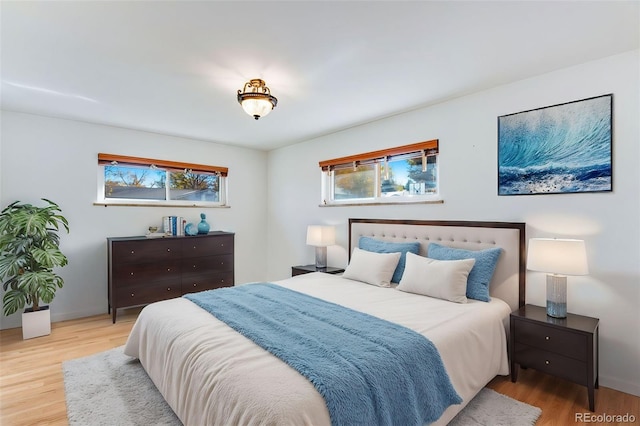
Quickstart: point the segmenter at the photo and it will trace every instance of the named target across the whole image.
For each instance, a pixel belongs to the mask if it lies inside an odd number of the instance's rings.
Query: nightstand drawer
[[[515,339],[516,343],[521,343],[538,348],[544,351],[554,352],[561,355],[586,362],[587,360],[587,337],[581,334],[552,327],[524,321],[518,321],[516,325],[517,330]]]
[[[575,359],[560,355],[553,352],[543,350],[539,348],[516,342],[514,358],[516,362],[522,366],[529,367],[556,376],[561,377],[582,385],[587,385],[587,363],[576,361]]]

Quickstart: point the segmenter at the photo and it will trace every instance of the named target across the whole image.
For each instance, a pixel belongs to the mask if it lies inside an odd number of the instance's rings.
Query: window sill
[[[318,207],[335,207],[358,206],[373,206],[396,205],[405,205],[428,204],[443,204],[444,200],[440,199],[438,200],[432,200],[410,201],[384,202],[364,202],[344,203],[322,204]]]
[[[92,204],[98,206],[102,206],[106,207],[110,206],[147,207],[176,207],[199,208],[230,208],[230,205],[215,205],[204,203],[190,202],[192,203],[168,203],[160,201],[158,202],[150,202],[146,203],[142,202],[117,202],[97,201]]]

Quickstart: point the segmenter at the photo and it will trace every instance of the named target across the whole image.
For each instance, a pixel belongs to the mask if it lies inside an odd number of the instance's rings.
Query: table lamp
[[[533,238],[529,240],[527,263],[527,269],[535,271],[547,272],[546,291],[546,297],[547,315],[556,318],[566,318],[567,314],[567,275],[588,275],[588,269],[585,245],[583,240],[567,239]]]
[[[335,244],[335,226],[317,225],[308,225],[306,244],[308,245],[315,246],[315,260],[316,270],[325,270],[327,266],[327,246]]]

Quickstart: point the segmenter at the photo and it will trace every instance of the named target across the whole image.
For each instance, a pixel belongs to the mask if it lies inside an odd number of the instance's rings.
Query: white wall
[[[198,222],[201,211],[205,213],[212,230],[225,230],[235,232],[235,272],[236,284],[264,279],[266,264],[264,252],[266,247],[266,153],[247,149],[112,127],[18,113],[2,111],[2,140],[0,205],[4,207],[15,200],[37,204],[41,198],[49,198],[60,205],[70,224],[71,232],[61,236],[61,249],[68,256],[69,264],[58,271],[65,283],[51,304],[52,321],[87,316],[107,312],[106,238],[112,236],[144,235],[149,225],[161,225],[163,215],[183,216],[192,222]],[[95,206],[97,191],[97,154],[100,152],[229,167],[228,187],[230,208],[206,208]],[[20,327],[20,313],[1,318],[1,328]]]
[[[589,256],[590,276],[569,278],[568,311],[600,318],[600,384],[640,396],[640,223],[639,120],[640,114],[639,51],[633,51],[467,96],[270,152],[268,159],[269,180],[268,215],[268,268],[270,280],[288,277],[292,265],[314,263],[314,248],[304,245],[307,224],[334,224],[338,226],[337,247],[330,247],[328,263],[332,266],[346,265],[347,220],[351,217],[418,219],[437,219],[523,221],[527,223],[527,237],[573,237],[585,239]],[[599,193],[497,197],[497,116],[609,93],[614,93],[613,192]],[[438,138],[440,142],[440,186],[444,204],[392,206],[320,207],[320,173],[317,161]],[[545,306],[545,274],[529,272],[527,279],[527,303]]]
[[[71,263],[59,271],[66,282],[51,306],[54,321],[106,312],[106,236],[141,235],[150,224],[159,224],[163,215],[182,215],[194,222],[203,210],[213,228],[236,232],[236,283],[288,277],[292,265],[313,263],[314,249],[305,245],[306,226],[317,222],[338,225],[338,245],[329,249],[329,264],[343,267],[347,258],[347,221],[349,217],[525,221],[529,237],[543,236],[574,237],[586,239],[591,275],[569,278],[569,311],[601,318],[600,384],[640,395],[640,335],[637,331],[640,324],[640,129],[640,52],[633,51],[478,93],[281,149],[266,153],[205,142],[59,119],[2,111],[0,137],[0,207],[16,200],[35,203],[43,196],[59,203],[71,224],[71,234],[62,236],[62,248]],[[606,193],[497,197],[497,116],[598,95],[614,93],[614,192]],[[317,161],[435,138],[440,140],[441,191],[445,204],[396,206],[320,207],[320,173]],[[96,157],[99,152],[229,166],[229,209],[208,209],[93,206],[96,196]],[[545,305],[544,274],[528,273],[527,303]],[[0,328],[20,327],[19,314],[0,318]]]

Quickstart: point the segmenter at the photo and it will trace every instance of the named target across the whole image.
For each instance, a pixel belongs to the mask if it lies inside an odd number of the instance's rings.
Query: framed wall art
[[[521,195],[596,192],[612,191],[612,94],[599,96],[511,114],[498,117],[498,195]]]

